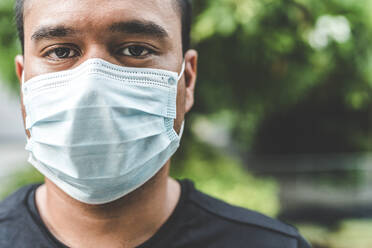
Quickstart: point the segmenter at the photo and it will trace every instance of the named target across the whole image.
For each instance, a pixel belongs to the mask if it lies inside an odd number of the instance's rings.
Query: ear
[[[20,88],[22,88],[22,78],[24,70],[24,57],[21,55],[17,55],[15,58],[15,66],[16,74],[18,78],[19,82],[21,86]],[[25,123],[26,115],[25,108],[23,102],[23,98],[22,91],[20,92],[21,102],[21,108],[24,125],[25,128]],[[28,130],[25,130],[27,136],[30,138],[30,134]]]
[[[15,58],[15,68],[18,79],[21,85],[22,81],[22,76],[24,68],[24,62],[23,55],[17,55]]]
[[[185,88],[186,92],[185,97],[185,113],[189,112],[194,104],[194,94],[197,75],[197,70],[198,54],[196,50],[191,50],[186,51],[185,58]]]

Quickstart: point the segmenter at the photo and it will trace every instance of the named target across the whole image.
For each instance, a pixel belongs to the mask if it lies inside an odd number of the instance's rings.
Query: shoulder
[[[200,192],[193,187],[192,183],[187,181],[184,183],[188,184],[188,200],[207,221],[205,222],[210,224],[204,225],[207,229],[211,228],[217,232],[213,235],[222,235],[220,238],[224,237],[227,241],[234,239],[233,240],[241,245],[249,243],[261,247],[281,247],[306,248],[310,246],[299,233],[297,229],[292,226],[254,211],[234,206]]]
[[[0,203],[0,224],[2,219],[6,216],[10,215],[16,210],[20,208],[22,208],[26,206],[27,197],[31,191],[35,189],[37,185],[29,185],[24,187],[23,187],[7,197],[2,201]]]
[[[30,218],[28,211],[27,202],[28,196],[36,187],[36,185],[30,185],[20,189],[14,193],[9,196],[0,203],[0,247],[8,247],[10,241],[15,242],[19,237],[23,231],[23,236],[27,228]]]

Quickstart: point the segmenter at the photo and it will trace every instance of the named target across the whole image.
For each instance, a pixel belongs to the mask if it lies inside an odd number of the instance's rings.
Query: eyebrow
[[[43,39],[51,39],[61,37],[65,37],[73,35],[73,34],[77,32],[74,29],[66,27],[62,25],[58,25],[60,26],[52,27],[47,27],[49,26],[39,28],[36,32],[35,31],[31,37],[32,40],[36,40],[37,41]]]
[[[115,23],[110,26],[110,31],[113,32],[120,32],[128,34],[138,34],[142,35],[153,36],[159,38],[164,38],[169,37],[168,33],[167,32],[164,28],[157,24],[153,22],[149,21],[141,21],[133,20],[135,21],[123,22],[119,22]]]
[[[119,32],[127,34],[136,34],[156,37],[157,38],[164,38],[169,37],[168,33],[164,28],[157,24],[153,22],[149,21],[143,21],[133,20],[135,21],[119,22],[115,23],[110,26],[109,29],[112,32]],[[72,36],[78,32],[72,28],[67,27],[63,25],[59,25],[57,26],[46,26],[40,28],[32,34],[31,39],[38,41],[44,39],[51,39]]]

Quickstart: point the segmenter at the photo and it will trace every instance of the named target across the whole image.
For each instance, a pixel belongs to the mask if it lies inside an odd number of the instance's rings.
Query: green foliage
[[[348,220],[342,221],[338,227],[329,229],[325,227],[315,225],[307,224],[303,224],[297,225],[302,234],[312,243],[314,247],[342,248],[368,248],[371,246],[372,240],[371,234],[372,230],[372,220],[368,219],[363,220]]]
[[[4,198],[11,193],[15,191],[23,186],[30,184],[43,182],[44,180],[43,176],[36,170],[30,167],[30,168],[23,170],[18,171],[15,173],[9,176],[5,182],[2,182],[2,188],[0,192],[0,200]]]
[[[13,1],[7,0],[2,0],[0,3],[0,79],[5,81],[9,86],[15,90],[17,89],[18,85],[16,77],[14,70],[14,59],[16,54],[20,52],[20,47],[17,41],[17,35],[14,23],[13,22],[14,18],[12,8]]]
[[[276,216],[279,210],[278,187],[274,180],[269,179],[257,178],[252,175],[245,170],[240,162],[219,151],[215,150],[195,141],[191,149],[188,149],[187,154],[183,154],[182,160],[179,158],[172,162],[171,171],[172,176],[179,178],[188,178],[193,180],[197,188],[202,191],[217,198],[221,199],[232,204],[240,206],[261,212],[270,216]]]
[[[328,0],[287,0],[283,1],[259,0],[210,0],[202,4],[196,1],[196,19],[193,31],[194,44],[201,54],[199,81],[197,92],[196,111],[206,114],[229,110],[235,117],[232,131],[241,151],[253,150],[258,153],[297,152],[304,153],[369,151],[372,146],[368,125],[363,125],[371,111],[372,101],[372,76],[370,68],[372,49],[370,45],[372,40],[371,2],[367,0]],[[320,22],[324,17],[345,23],[346,27],[330,27],[329,34],[323,37],[326,41],[322,46],[314,37],[322,38],[326,25]],[[295,139],[303,134],[305,130],[313,130],[312,135],[306,136],[300,141]],[[283,123],[279,116],[293,117],[290,123]],[[325,145],[319,148],[319,141],[314,133],[320,135]],[[344,31],[344,37],[332,33],[334,29]],[[301,112],[309,119],[300,123],[295,122],[303,118]],[[339,121],[343,119],[351,119],[347,122]],[[270,147],[274,143],[278,146]]]

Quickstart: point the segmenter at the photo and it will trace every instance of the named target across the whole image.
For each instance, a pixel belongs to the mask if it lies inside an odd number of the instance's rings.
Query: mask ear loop
[[[178,135],[179,138],[181,139],[182,136],[184,131],[185,121],[186,120],[183,120],[180,131]]]
[[[178,77],[178,81],[177,79],[178,82],[182,77],[184,73],[185,69],[185,65],[186,63],[184,59],[183,61],[181,71]],[[179,132],[178,137],[180,140],[182,136],[184,131],[185,120],[183,120],[180,131]]]
[[[25,74],[23,69],[21,78],[22,86],[23,86],[25,79]]]
[[[183,60],[181,71],[178,77],[177,81],[179,81],[182,77],[184,73],[185,69],[185,60]]]
[[[25,78],[25,74],[23,69],[21,79],[22,84],[21,87],[22,93],[24,96],[24,90]],[[29,150],[31,147],[31,138],[27,137],[27,136],[26,134],[27,141],[26,150]],[[28,118],[27,113],[26,111],[26,118],[25,116],[26,120],[25,118],[26,125],[27,127]],[[25,127],[27,131],[31,134],[29,135],[32,136],[31,131],[31,129],[28,129]]]

